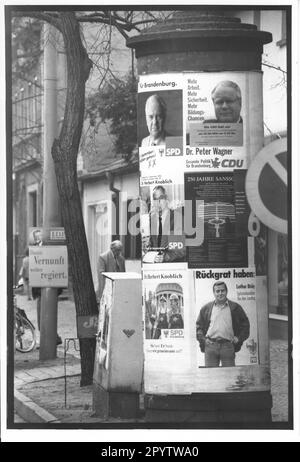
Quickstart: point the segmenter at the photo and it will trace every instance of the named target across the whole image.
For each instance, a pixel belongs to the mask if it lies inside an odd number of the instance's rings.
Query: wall
[[[111,199],[112,195],[107,181],[103,176],[97,179],[83,182],[83,212],[89,248],[91,265],[93,276],[95,286],[97,282],[97,262],[99,254],[107,250],[111,241],[111,236],[113,233],[113,208]],[[139,186],[138,173],[132,173],[116,176],[114,182],[114,187],[126,193],[122,198],[123,200],[139,197]],[[140,272],[140,260],[126,260],[126,271],[136,271]],[[125,218],[123,208],[121,208],[120,215],[120,222],[124,222]],[[101,235],[104,228],[106,231],[105,235]],[[107,206],[107,211],[103,210]]]

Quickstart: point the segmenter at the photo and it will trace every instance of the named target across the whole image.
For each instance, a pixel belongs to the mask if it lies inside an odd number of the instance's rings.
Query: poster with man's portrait
[[[152,76],[141,76],[138,89],[138,107],[137,116],[139,121],[138,128],[138,144],[142,152],[149,150],[155,151],[159,150],[163,151],[166,156],[182,156],[183,152],[183,124],[182,85],[176,76],[172,75],[164,75],[163,79],[160,75]]]
[[[246,102],[245,91],[245,78],[237,73],[219,73],[207,76],[203,74],[196,74],[187,80],[186,96],[187,110],[186,115],[187,145],[194,146],[243,146],[243,127]]]
[[[153,264],[184,262],[186,261],[186,252],[184,234],[184,207],[183,184],[156,184],[151,186],[145,186],[141,187],[141,213],[140,217],[142,240],[142,260],[144,264]]]
[[[194,276],[196,305],[195,323],[197,346],[197,362],[198,368],[210,368],[229,367],[258,364],[258,346],[256,300],[256,277],[255,268],[234,268],[228,269],[194,270]]]

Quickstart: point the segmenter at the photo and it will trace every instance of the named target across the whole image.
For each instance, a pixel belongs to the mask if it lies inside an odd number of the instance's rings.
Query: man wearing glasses
[[[227,80],[229,81],[221,81],[213,90],[211,94],[215,112],[216,119],[207,120],[203,123],[242,123],[243,121],[240,115],[242,102],[241,91],[238,85],[235,82]]]

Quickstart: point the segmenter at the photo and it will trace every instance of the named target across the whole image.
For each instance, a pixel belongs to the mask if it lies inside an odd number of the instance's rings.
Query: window
[[[97,285],[97,265],[98,259],[100,254],[108,250],[110,242],[110,232],[109,219],[110,213],[107,201],[102,201],[95,204],[88,205],[87,212],[87,231],[89,251],[91,266],[95,288]]]
[[[28,186],[27,187],[27,228],[40,226],[39,225],[38,208],[38,186],[37,184],[33,184]]]

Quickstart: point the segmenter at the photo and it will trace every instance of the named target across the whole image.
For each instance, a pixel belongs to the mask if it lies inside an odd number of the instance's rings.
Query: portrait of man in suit
[[[152,207],[150,213],[150,236],[149,245],[150,249],[159,249],[158,255],[155,258],[155,263],[178,261],[184,261],[185,257],[185,248],[177,249],[170,248],[169,244],[176,239],[175,236],[183,236],[183,208],[171,209],[169,205],[168,197],[165,189],[162,185],[158,185],[153,189],[152,196]]]
[[[138,100],[137,117],[139,121],[138,128],[138,145],[142,149],[142,153],[149,149],[154,151],[165,150],[168,156],[182,155],[183,145],[183,91],[176,89],[166,89],[157,91],[146,91],[138,93]],[[170,151],[173,147],[174,151]]]
[[[145,112],[147,127],[150,134],[142,140],[141,147],[150,146],[165,146],[166,142],[165,139],[166,137],[165,126],[167,111],[167,107],[165,102],[163,98],[156,94],[149,97],[146,102],[145,108]]]

